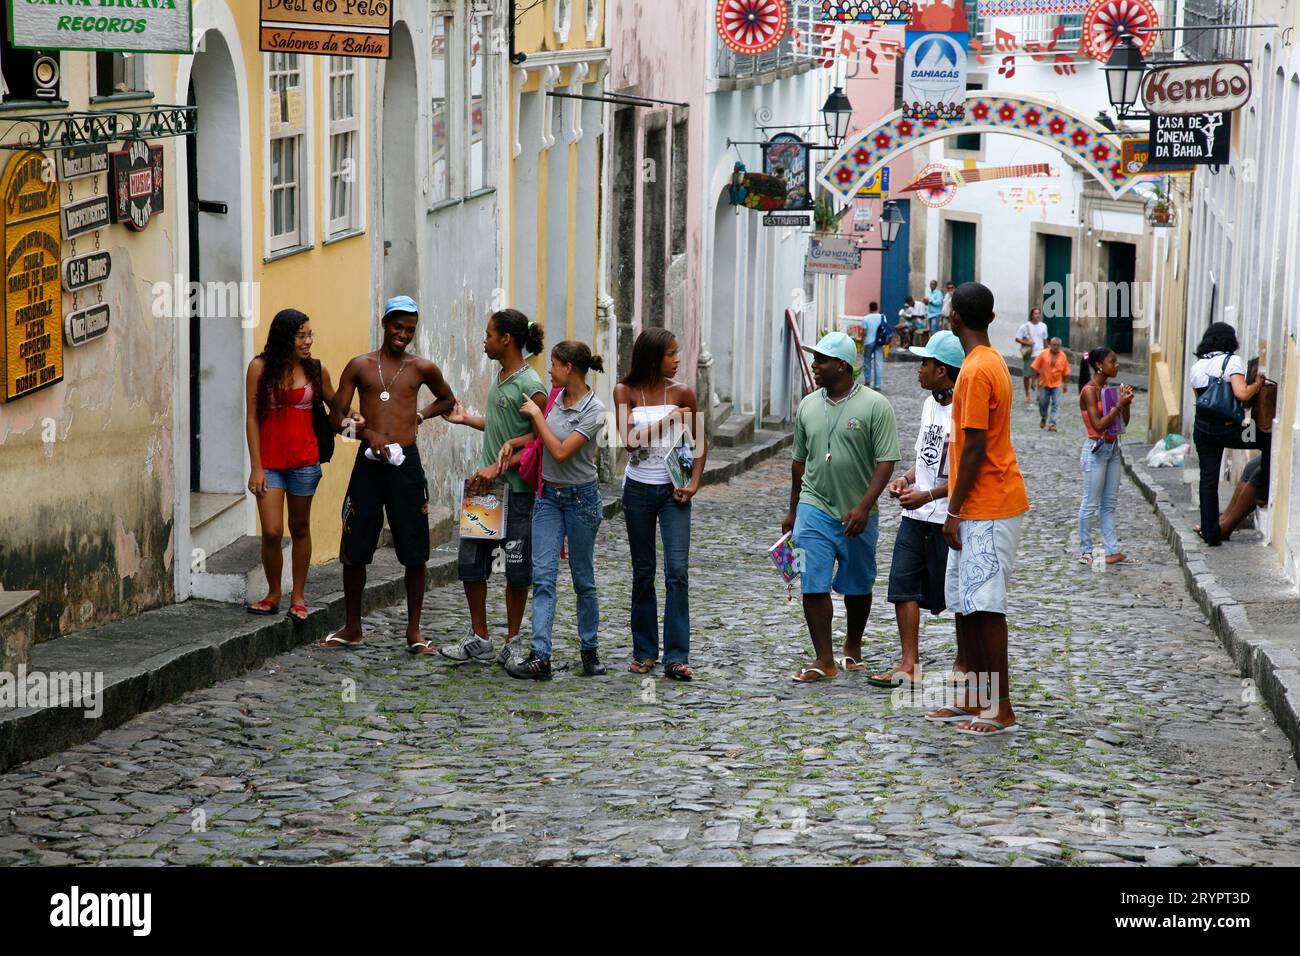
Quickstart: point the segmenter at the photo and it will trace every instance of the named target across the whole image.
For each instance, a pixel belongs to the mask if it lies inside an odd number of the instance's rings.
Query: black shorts
[[[943,536],[943,525],[936,523],[903,517],[895,539],[888,584],[888,601],[892,603],[917,603],[935,615],[945,610],[945,583],[949,549]]]
[[[504,541],[494,541],[462,538],[459,543],[458,564],[458,579],[462,582],[475,583],[488,581],[491,576],[496,550],[504,548],[504,569],[508,585],[518,589],[532,588],[531,530],[535,493],[509,490],[506,519],[506,535]]]
[[[398,561],[405,567],[412,568],[426,565],[430,555],[430,536],[428,490],[417,447],[413,445],[403,450],[405,458],[400,467],[367,458],[362,450],[357,455],[342,510],[342,531],[339,562],[348,566],[364,566],[372,562],[381,532],[386,511]]]

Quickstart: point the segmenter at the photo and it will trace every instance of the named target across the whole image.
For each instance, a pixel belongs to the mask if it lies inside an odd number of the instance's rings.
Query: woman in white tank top
[[[690,636],[688,582],[691,500],[699,488],[707,453],[694,390],[673,380],[680,362],[677,339],[665,329],[653,328],[644,330],[634,344],[630,372],[614,389],[619,434],[630,454],[623,487],[623,504],[633,568],[631,619],[634,673],[649,673],[659,660],[660,639],[655,581],[657,572],[656,525],[663,539],[666,589],[663,630],[664,673],[680,681],[693,678],[689,663]],[[673,481],[675,472],[682,487]]]

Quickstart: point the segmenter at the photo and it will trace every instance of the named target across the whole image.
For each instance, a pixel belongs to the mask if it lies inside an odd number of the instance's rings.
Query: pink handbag
[[[537,438],[526,445],[521,455],[518,471],[525,483],[536,492],[540,490],[543,444],[541,439]],[[550,394],[544,415],[548,416],[559,396],[563,392],[563,388],[554,388]]]

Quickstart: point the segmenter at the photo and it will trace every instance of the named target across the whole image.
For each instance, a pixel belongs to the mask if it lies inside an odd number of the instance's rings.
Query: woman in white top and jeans
[[[1200,472],[1199,490],[1201,523],[1198,531],[1209,546],[1221,545],[1218,488],[1224,449],[1259,449],[1261,453],[1260,471],[1262,484],[1261,496],[1267,496],[1271,450],[1271,435],[1259,431],[1252,421],[1250,427],[1215,418],[1198,407],[1196,411],[1193,436]],[[1210,325],[1196,350],[1198,361],[1190,367],[1188,379],[1198,399],[1214,378],[1227,378],[1238,401],[1246,403],[1257,394],[1263,384],[1263,377],[1248,385],[1245,380],[1246,367],[1242,359],[1234,354],[1239,347],[1233,326],[1218,321]]]
[[[693,674],[688,664],[690,640],[688,581],[691,500],[698,491],[707,456],[694,390],[673,380],[680,362],[677,339],[664,328],[645,329],[634,343],[630,371],[614,390],[619,434],[630,453],[624,482],[623,503],[633,568],[631,623],[634,644],[632,673],[649,673],[658,661],[660,644],[655,580],[657,567],[655,533],[657,523],[663,539],[667,593],[663,628],[664,674],[679,680],[692,680]],[[695,457],[687,487],[675,488],[664,460],[670,455],[677,455],[684,436]]]

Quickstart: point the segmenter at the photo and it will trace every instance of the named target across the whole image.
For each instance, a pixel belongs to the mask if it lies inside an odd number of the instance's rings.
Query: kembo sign
[[[9,24],[12,46],[19,48],[46,50],[78,50],[170,53],[192,53],[191,20],[191,0],[4,0],[9,9]]]
[[[1215,62],[1183,65],[1154,69],[1144,78],[1141,90],[1148,112],[1159,115],[1183,115],[1213,112],[1229,112],[1244,106],[1250,99],[1252,91],[1251,73],[1246,65],[1234,62]]]

